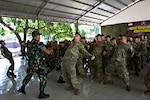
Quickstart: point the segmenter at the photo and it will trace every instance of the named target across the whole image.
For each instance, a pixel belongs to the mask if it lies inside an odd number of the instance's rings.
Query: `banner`
[[[142,21],[140,22],[132,22],[128,23],[128,35],[131,36],[135,36],[146,35],[150,35],[150,21]]]

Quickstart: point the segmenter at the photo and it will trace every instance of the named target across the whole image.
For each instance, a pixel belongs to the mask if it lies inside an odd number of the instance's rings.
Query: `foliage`
[[[27,36],[31,36],[31,34],[36,28],[36,30],[38,29],[43,36],[48,40],[54,40],[59,41],[68,40],[72,40],[75,30],[75,26],[71,26],[73,25],[69,23],[64,23],[52,22],[40,20],[39,21],[35,20],[27,19],[14,18],[2,17],[2,19],[4,23],[1,24],[5,24],[4,26],[0,24],[0,35],[5,35],[7,33],[15,34],[17,38],[20,38],[19,34],[26,34],[27,32]],[[82,36],[85,36],[90,33],[97,33],[94,31],[98,31],[98,28],[96,27],[91,27],[83,25],[78,25],[79,29],[79,34],[80,32]],[[9,33],[8,31],[9,29]],[[5,28],[6,27],[8,28]]]

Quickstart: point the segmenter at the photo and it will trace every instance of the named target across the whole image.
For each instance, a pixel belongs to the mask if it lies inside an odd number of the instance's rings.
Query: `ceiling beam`
[[[106,5],[107,5],[118,10],[122,10],[121,9],[110,4],[105,2],[102,3]]]
[[[123,2],[119,0],[114,0],[121,4],[125,6],[129,6]]]
[[[68,6],[66,5],[53,2],[50,1],[49,4],[57,5],[62,7],[71,8],[69,9],[74,9],[82,11],[87,11],[79,8]]]
[[[98,15],[105,17],[109,17],[109,16],[102,14],[97,13],[93,12],[90,12],[90,13]]]
[[[77,15],[78,16],[80,14],[77,14],[69,12],[56,10],[47,8],[44,8],[44,10],[57,12],[62,13],[73,15]]]
[[[42,5],[41,9],[38,11],[37,16],[39,16],[42,10],[43,10],[50,0],[46,0],[48,1],[45,1]]]
[[[103,22],[104,19],[97,18],[88,16],[83,16],[85,17],[93,19],[102,20]]]
[[[92,6],[94,7],[88,8],[90,9],[86,11],[78,17],[75,19],[78,20],[86,14],[88,13],[95,8],[101,4],[104,0],[101,0],[97,2]]]
[[[112,14],[116,14],[114,12],[103,9],[98,7],[97,9],[107,12]]]
[[[92,7],[94,5],[89,4],[76,0],[69,0],[72,1],[85,5],[91,6]]]

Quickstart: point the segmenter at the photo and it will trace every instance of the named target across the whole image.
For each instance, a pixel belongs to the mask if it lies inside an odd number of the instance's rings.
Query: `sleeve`
[[[80,45],[79,46],[79,50],[84,56],[91,57],[93,55],[89,53],[85,48],[83,44],[82,44]]]
[[[44,44],[40,44],[39,47],[43,52],[46,48]]]

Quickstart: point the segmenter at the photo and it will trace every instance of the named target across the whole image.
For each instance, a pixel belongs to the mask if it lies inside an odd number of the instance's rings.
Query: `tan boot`
[[[80,95],[80,90],[79,89],[75,89],[74,92],[75,95]]]

